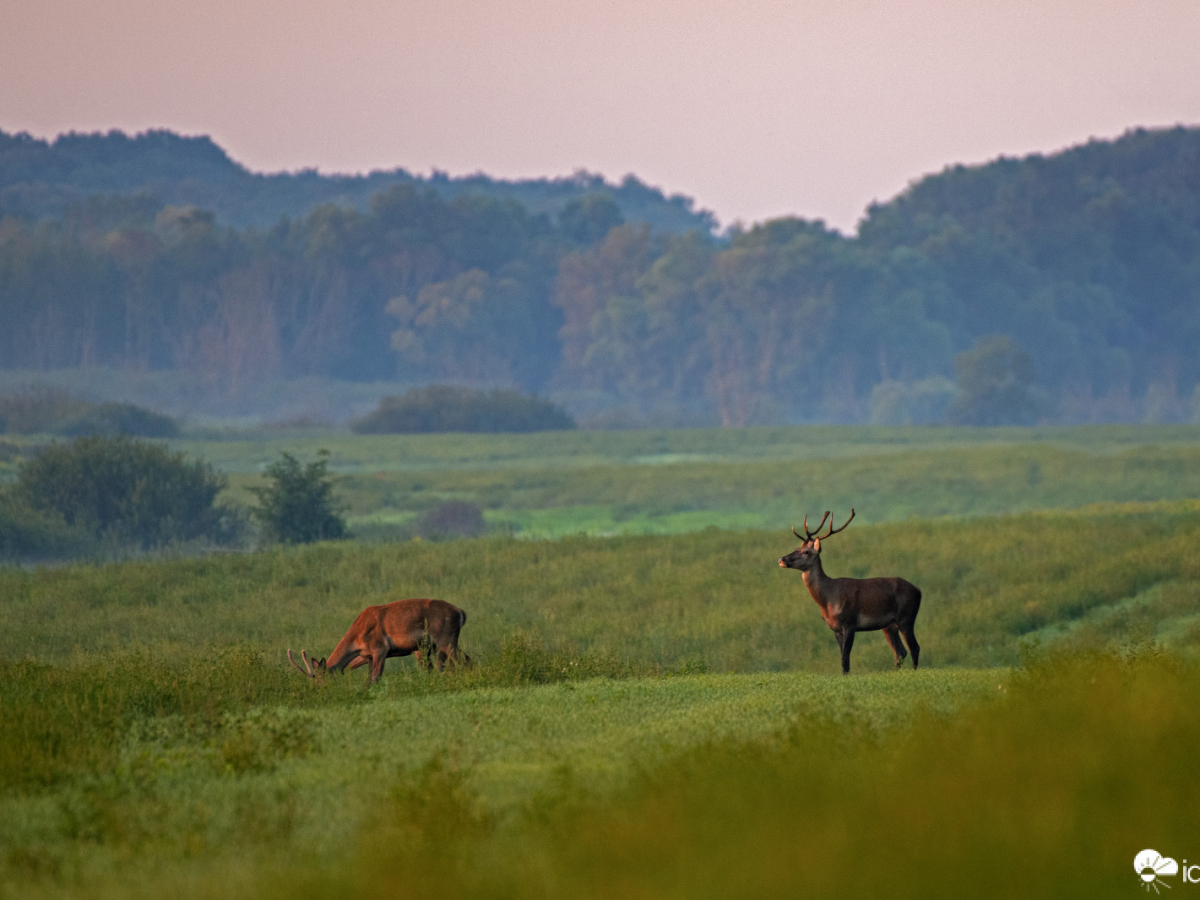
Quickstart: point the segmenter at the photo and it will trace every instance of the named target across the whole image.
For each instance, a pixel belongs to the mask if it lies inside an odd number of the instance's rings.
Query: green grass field
[[[965,429],[810,426],[804,427],[630,432],[560,432],[526,435],[442,435],[363,437],[264,434],[255,438],[176,442],[180,448],[208,459],[230,475],[233,499],[249,502],[245,488],[257,483],[262,467],[284,449],[310,459],[318,449],[329,448],[352,530],[375,539],[398,535],[412,518],[449,499],[477,502],[494,529],[540,540],[568,535],[674,534],[714,527],[729,529],[782,529],[806,511],[858,508],[863,524],[922,517],[991,515],[1041,509],[1070,509],[1100,502],[1146,502],[1200,497],[1200,428],[1192,426]]]
[[[0,571],[0,897],[291,897],[316,892],[444,897],[1131,896],[1142,888],[1130,863],[1144,846],[1193,859],[1200,791],[1192,772],[1200,681],[1200,451],[1189,429],[969,433],[946,429],[813,429],[800,449],[796,429],[578,435],[467,440],[445,466],[424,464],[454,439],[356,439],[333,445],[356,516],[414,515],[430,495],[473,497],[520,532],[452,542],[341,543],[199,557]],[[853,527],[827,542],[823,557],[830,575],[900,574],[922,587],[922,670],[895,672],[881,635],[860,635],[850,678],[838,675],[837,646],[796,574],[774,563],[796,544],[785,526],[803,513],[845,504],[860,510]],[[326,654],[363,606],[405,596],[442,596],[469,611],[461,641],[478,665],[437,675],[396,659],[371,689],[362,670],[314,684],[286,666],[286,647]],[[303,454],[329,444],[325,435],[306,445],[226,441],[194,445],[243,479],[282,448]],[[622,522],[642,535],[531,537],[617,530]]]

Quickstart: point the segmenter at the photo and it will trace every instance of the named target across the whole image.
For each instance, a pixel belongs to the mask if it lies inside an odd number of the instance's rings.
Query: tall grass
[[[465,608],[469,617],[461,639],[468,652],[480,660],[494,659],[514,631],[538,636],[547,650],[614,656],[630,664],[675,668],[692,661],[711,671],[837,670],[836,645],[797,573],[777,567],[776,560],[794,546],[794,538],[782,528],[777,532],[703,532],[680,536],[524,542],[505,538],[375,545],[328,544],[241,555],[35,570],[0,569],[0,595],[6,627],[0,631],[0,658],[91,665],[93,656],[149,649],[163,658],[186,659],[225,647],[248,646],[282,668],[286,647],[327,654],[362,607],[404,597],[440,597]],[[1009,665],[1019,660],[1023,645],[1035,640],[1102,643],[1143,625],[1163,628],[1162,640],[1188,646],[1200,612],[1200,509],[1194,504],[1163,504],[956,521],[923,521],[880,526],[854,525],[825,544],[823,563],[831,576],[901,575],[925,592],[917,629],[928,665]],[[865,635],[854,648],[854,670],[889,669],[892,656],[878,635]],[[412,664],[389,661],[389,672]]]
[[[315,707],[359,702],[365,697],[344,681],[317,692],[252,650],[230,649],[206,657],[199,654],[171,663],[145,652],[99,658],[88,668],[54,667],[28,660],[0,661],[0,717],[5,735],[0,744],[0,789],[44,786],[84,773],[108,770],[116,765],[123,740],[134,723],[146,719],[178,718],[184,727],[206,734],[219,729],[224,721],[259,706]]]
[[[292,896],[317,891],[504,897],[793,896],[1129,895],[1133,854],[1147,846],[1184,856],[1200,790],[1190,786],[1190,748],[1200,736],[1196,668],[1151,646],[1130,657],[1101,648],[1154,638],[1187,656],[1200,645],[1200,505],[1184,501],[990,518],[854,526],[825,544],[824,563],[831,575],[903,574],[925,591],[917,629],[928,671],[891,673],[891,654],[878,634],[859,639],[850,678],[839,677],[836,645],[795,573],[774,564],[795,542],[787,532],[703,532],[679,536],[530,542],[503,538],[380,545],[329,544],[214,557],[0,571],[0,896]],[[327,653],[362,606],[404,596],[442,596],[469,612],[461,643],[478,664],[439,674],[393,659],[379,685],[367,687],[364,670],[313,683],[286,666],[287,646]],[[1040,661],[1014,680],[1007,670],[948,667],[1010,665],[1030,656]]]
[[[1008,685],[1007,696],[954,717],[926,716],[907,730],[872,733],[852,719],[839,721],[800,715],[786,740],[766,743],[720,741],[673,760],[610,803],[575,803],[570,793],[549,798],[513,827],[497,827],[484,816],[460,775],[435,768],[393,790],[363,833],[356,853],[341,866],[289,880],[278,896],[330,889],[372,896],[397,889],[397,873],[419,873],[403,886],[413,896],[564,898],[757,897],[1123,897],[1139,891],[1132,858],[1146,846],[1178,858],[1196,858],[1195,810],[1200,801],[1193,751],[1200,738],[1199,674],[1169,659],[1088,654],[1037,666]]]
[[[791,701],[785,729],[750,729],[740,712],[796,676],[778,676],[766,687],[745,683],[729,705],[701,707],[698,734],[665,753],[571,743],[608,725],[654,726],[648,713],[691,703],[714,677],[631,683],[569,691],[551,686],[314,710],[297,725],[276,717],[248,757],[237,748],[247,721],[228,725],[203,762],[167,742],[148,757],[127,756],[116,773],[84,781],[49,798],[51,815],[9,801],[0,830],[0,896],[300,896],[324,894],[547,898],[832,896],[877,897],[1131,896],[1139,887],[1131,861],[1145,847],[1194,861],[1194,814],[1200,795],[1192,770],[1200,720],[1195,704],[1200,672],[1148,646],[1133,654],[1095,652],[1045,657],[1020,674],[984,673],[972,704],[921,703],[952,686],[948,673],[813,679],[812,689]],[[503,813],[492,802],[496,772],[553,767],[529,747],[565,750],[564,763]],[[596,794],[587,774],[605,751],[639,773]],[[908,695],[883,721],[867,712],[877,690]],[[444,721],[470,745],[426,733]],[[497,729],[504,733],[506,757],[486,754]],[[408,756],[413,739],[436,752]]]

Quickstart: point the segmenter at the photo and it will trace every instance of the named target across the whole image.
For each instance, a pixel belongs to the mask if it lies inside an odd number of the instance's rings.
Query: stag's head
[[[801,545],[785,556],[779,559],[778,566],[806,571],[816,565],[821,551],[821,541],[845,529],[854,517],[855,512],[852,508],[850,516],[842,526],[834,529],[830,511],[826,511],[816,529],[810,530],[807,524],[807,516],[805,516],[803,525],[805,534],[803,536],[792,527],[792,533],[802,541]],[[829,531],[823,535],[818,534],[825,525],[829,519]]]

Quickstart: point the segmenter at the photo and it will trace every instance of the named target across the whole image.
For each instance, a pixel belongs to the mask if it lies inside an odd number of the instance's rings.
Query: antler
[[[793,525],[791,530],[795,536],[803,541],[808,541],[812,539],[815,533],[819,531],[824,526],[826,519],[830,517],[830,512],[826,510],[821,521],[816,529],[810,531],[807,525],[807,514],[804,518],[803,526],[806,533],[804,537],[797,533]]]
[[[855,516],[855,510],[852,508],[850,516],[840,528],[834,528],[832,518],[830,521],[830,531],[820,539],[824,540],[833,535],[842,531],[848,526]]]
[[[290,663],[300,672],[310,678],[316,677],[308,660],[306,655],[306,651],[302,650],[301,653],[304,664],[304,669],[294,662],[290,647],[287,652],[287,657]]]

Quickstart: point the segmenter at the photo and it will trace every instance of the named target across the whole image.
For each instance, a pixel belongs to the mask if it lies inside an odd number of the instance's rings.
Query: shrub
[[[178,425],[172,418],[129,403],[109,402],[96,404],[63,390],[35,387],[0,398],[0,432],[28,434],[58,434],[70,437],[93,434],[121,434],[141,437],[168,438],[178,435]]]
[[[261,523],[267,539],[284,543],[305,543],[342,538],[346,528],[332,497],[334,482],[327,470],[329,452],[321,449],[316,460],[302,467],[298,460],[289,453],[283,452],[281,458],[268,466],[264,474],[272,481],[271,485],[249,488],[258,499],[258,505],[251,509],[252,516]]]
[[[514,433],[574,429],[576,423],[562,408],[543,398],[528,396],[514,390],[483,391],[459,386],[434,385],[412,390],[403,395],[383,398],[377,409],[353,425],[353,430],[362,434],[457,432]]]
[[[17,434],[52,433],[63,423],[85,415],[92,406],[89,402],[75,396],[68,391],[41,387],[33,387],[0,398],[0,431]]]
[[[63,559],[83,555],[93,548],[94,542],[85,531],[68,526],[59,516],[38,511],[16,497],[8,494],[0,494],[0,560]]]
[[[67,444],[53,443],[36,454],[20,469],[13,496],[33,509],[60,517],[65,523],[94,536],[149,548],[169,543],[205,538],[221,543],[235,539],[239,530],[237,513],[214,502],[226,481],[208,464],[154,443],[123,436],[83,436]]]
[[[70,436],[93,434],[124,435],[152,438],[170,438],[178,435],[179,429],[174,419],[132,404],[111,402],[93,406],[77,418],[67,422],[57,429],[58,433]]]

